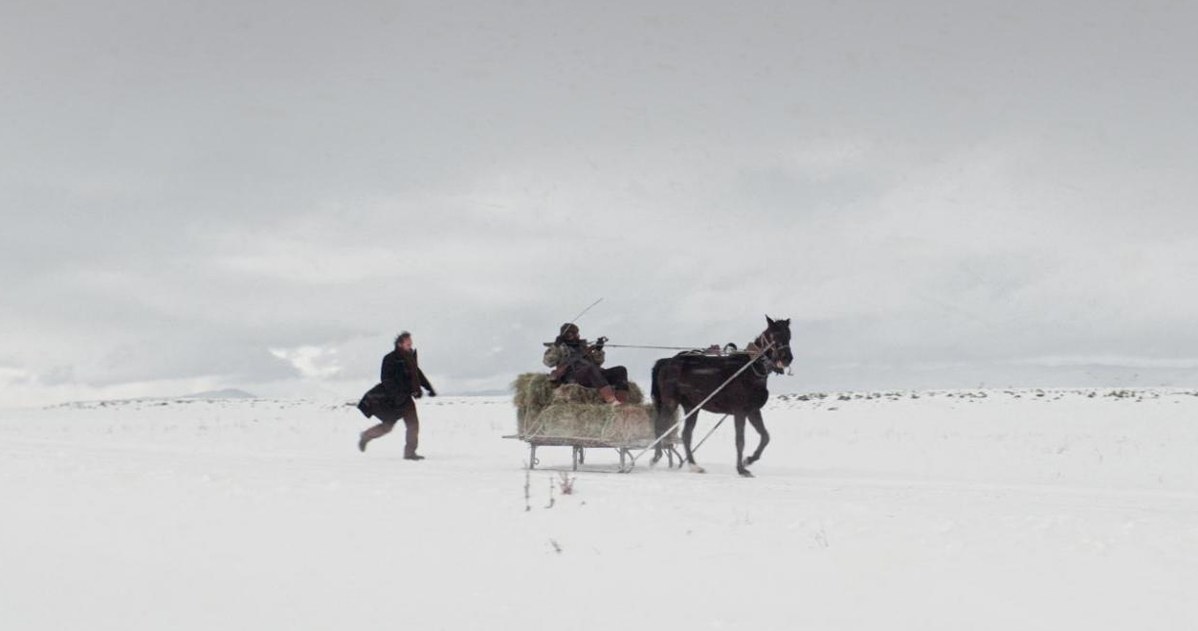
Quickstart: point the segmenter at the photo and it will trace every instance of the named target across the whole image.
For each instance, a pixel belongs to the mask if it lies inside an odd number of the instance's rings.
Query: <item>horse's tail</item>
[[[667,367],[672,360],[666,357],[655,362],[651,372],[651,395],[654,411],[655,436],[660,437],[672,427],[677,421],[677,414],[678,402],[676,398],[663,394],[662,378],[664,378],[663,369]]]
[[[660,370],[662,363],[667,360],[662,359],[655,362],[651,370],[651,398],[655,410],[660,404],[660,386],[658,382]]]

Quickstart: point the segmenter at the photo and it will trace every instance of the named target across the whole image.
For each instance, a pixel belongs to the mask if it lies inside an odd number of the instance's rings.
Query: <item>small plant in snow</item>
[[[524,487],[525,510],[527,512],[531,511],[530,500],[530,470],[527,466],[525,467],[526,477]]]
[[[554,482],[551,477],[549,480],[549,499],[548,504],[544,507],[547,509],[553,508],[555,504],[554,493]]]
[[[559,473],[560,477],[559,483],[560,490],[562,495],[571,495],[573,492],[573,487],[576,477],[571,477],[564,471]]]

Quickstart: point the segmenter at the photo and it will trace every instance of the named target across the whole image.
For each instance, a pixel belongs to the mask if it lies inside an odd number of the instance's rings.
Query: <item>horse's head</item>
[[[781,374],[792,364],[793,356],[790,346],[791,336],[789,319],[779,320],[773,320],[767,315],[767,329],[754,341],[759,348],[767,348],[765,355],[770,363],[770,369],[776,373]]]

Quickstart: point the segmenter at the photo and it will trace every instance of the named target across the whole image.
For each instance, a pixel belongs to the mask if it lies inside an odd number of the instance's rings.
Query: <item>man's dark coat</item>
[[[380,370],[380,383],[369,390],[362,398],[357,407],[367,418],[377,417],[380,422],[395,423],[402,417],[406,408],[413,403],[413,397],[420,398],[422,387],[432,393],[433,388],[419,367],[415,349],[409,352],[401,349],[397,349],[384,356]]]

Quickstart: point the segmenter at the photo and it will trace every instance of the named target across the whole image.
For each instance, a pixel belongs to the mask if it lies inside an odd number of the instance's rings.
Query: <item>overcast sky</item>
[[[608,335],[613,343],[685,346],[752,339],[770,316],[792,318],[796,375],[772,381],[773,391],[1029,385],[1198,386],[1198,127],[1197,4],[1190,2],[531,2],[80,1],[6,0],[0,7],[0,405],[27,405],[77,399],[169,395],[231,386],[264,395],[357,397],[377,379],[378,361],[399,329],[412,330],[427,374],[446,393],[500,389],[519,372],[540,369],[541,343],[588,303],[605,299],[580,322],[585,336]],[[608,361],[625,364],[642,384],[659,352],[611,350]]]

